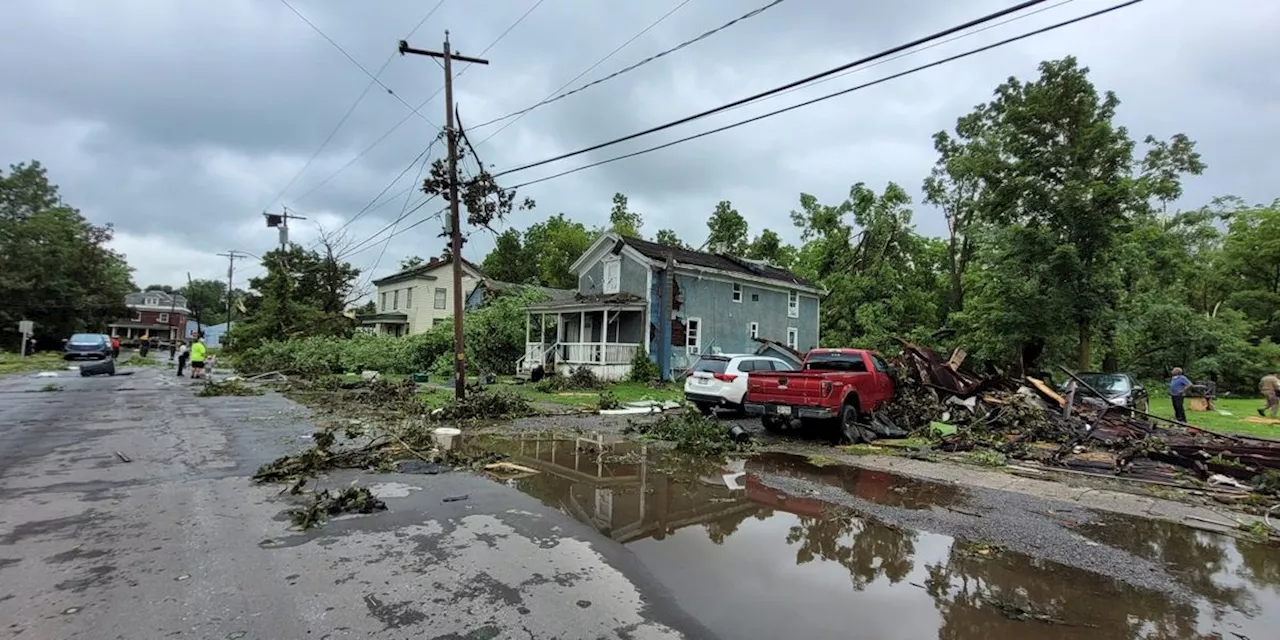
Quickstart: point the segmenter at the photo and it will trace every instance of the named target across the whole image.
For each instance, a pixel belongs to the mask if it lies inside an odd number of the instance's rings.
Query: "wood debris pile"
[[[966,451],[978,448],[995,450],[1007,456],[1092,473],[1178,484],[1189,477],[1230,490],[1280,493],[1280,441],[1218,434],[1107,401],[1102,393],[1076,394],[1069,399],[1041,380],[1030,377],[1018,381],[1001,375],[982,378],[961,371],[962,352],[949,359],[927,347],[904,342],[902,354],[894,363],[898,370],[898,396],[885,410],[901,427],[931,433],[944,451]],[[1064,368],[1065,373],[1084,389],[1086,385]]]

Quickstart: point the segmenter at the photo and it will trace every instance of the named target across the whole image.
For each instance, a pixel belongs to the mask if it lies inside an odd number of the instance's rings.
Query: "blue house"
[[[610,233],[603,234],[570,268],[578,275],[578,289],[574,297],[528,306],[526,352],[517,364],[518,374],[528,373],[534,366],[554,363],[560,371],[586,366],[603,379],[621,379],[629,373],[632,359],[641,348],[658,365],[664,380],[680,376],[702,353],[754,353],[760,346],[757,338],[777,341],[801,352],[818,347],[821,289],[787,271],[765,263],[722,254],[693,251]]]

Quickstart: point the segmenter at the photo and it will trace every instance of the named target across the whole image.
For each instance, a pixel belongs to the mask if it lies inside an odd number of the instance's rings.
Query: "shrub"
[[[647,383],[655,381],[659,379],[661,375],[660,369],[657,363],[651,361],[645,348],[642,345],[636,352],[631,362],[631,368],[629,374],[629,380],[634,382]]]

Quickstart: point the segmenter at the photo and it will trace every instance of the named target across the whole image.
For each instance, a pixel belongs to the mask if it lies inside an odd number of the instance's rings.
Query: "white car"
[[[754,371],[790,371],[796,368],[789,363],[774,357],[755,355],[708,354],[700,357],[686,377],[684,391],[686,400],[694,404],[703,413],[709,415],[718,407],[741,411],[743,400],[748,388],[747,381],[748,375]]]

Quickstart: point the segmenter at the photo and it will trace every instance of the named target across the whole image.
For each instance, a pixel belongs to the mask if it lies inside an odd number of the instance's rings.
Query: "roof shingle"
[[[670,255],[677,262],[686,264],[757,277],[808,287],[816,287],[813,283],[799,277],[787,270],[759,262],[732,256],[691,250],[657,243],[632,237],[622,237],[623,242],[652,260],[663,261]]]

